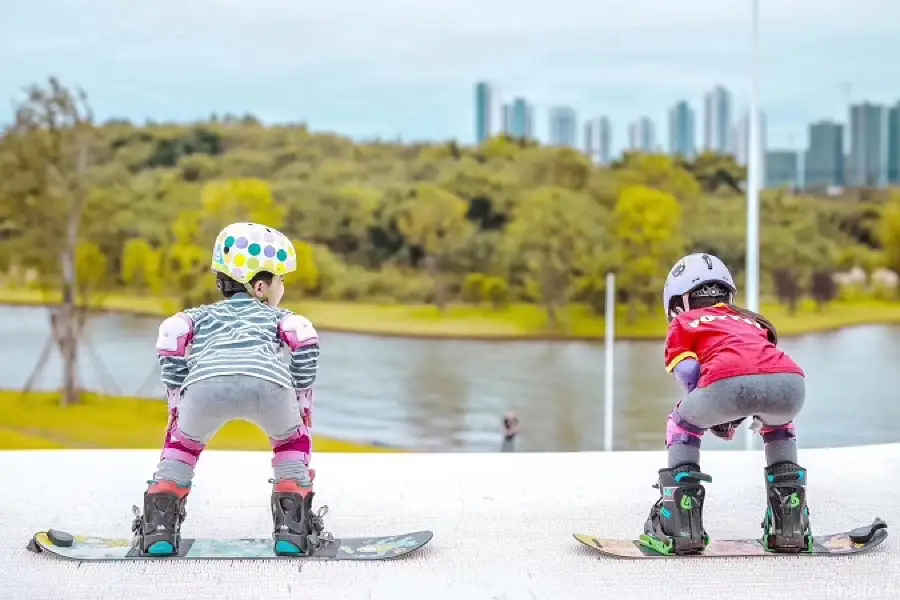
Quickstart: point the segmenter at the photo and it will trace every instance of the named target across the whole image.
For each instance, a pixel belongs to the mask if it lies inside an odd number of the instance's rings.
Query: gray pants
[[[685,463],[700,464],[700,437],[711,427],[747,417],[756,417],[764,425],[760,431],[764,441],[767,464],[771,465],[780,462],[797,462],[797,447],[793,421],[802,409],[805,399],[805,377],[795,374],[767,374],[736,377],[720,380],[704,388],[696,388],[683,399],[669,417],[667,433],[669,468]]]
[[[199,381],[185,388],[175,416],[170,421],[162,456],[154,476],[155,481],[174,481],[183,486],[189,485],[192,481],[196,464],[204,448],[218,431],[227,423],[234,420],[245,420],[257,425],[268,435],[274,454],[272,463],[275,480],[294,479],[303,484],[309,484],[308,464],[311,452],[311,435],[302,419],[301,408],[294,391],[265,380],[248,376],[235,375],[216,377]]]

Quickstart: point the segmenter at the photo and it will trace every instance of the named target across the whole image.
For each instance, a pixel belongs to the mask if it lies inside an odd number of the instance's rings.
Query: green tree
[[[507,230],[506,247],[514,277],[523,283],[526,288],[546,309],[550,327],[555,330],[559,325],[559,311],[569,299],[580,268],[591,261],[592,257],[603,244],[605,231],[603,208],[585,194],[557,187],[544,187],[527,194],[516,208],[513,221]]]
[[[128,241],[124,247],[122,256],[120,277],[125,285],[132,289],[140,291],[149,291],[155,294],[159,294],[163,292],[161,279],[161,253],[152,247],[145,239],[135,238]]]
[[[643,186],[665,192],[683,200],[696,196],[700,190],[700,186],[689,170],[669,156],[656,154],[627,153],[617,173],[622,187]]]
[[[88,241],[82,241],[77,245],[75,263],[76,267],[79,296],[86,302],[90,294],[101,290],[108,285],[109,261],[97,245]]]
[[[878,235],[883,248],[885,267],[900,275],[900,193],[894,193],[890,200],[883,210],[878,230]]]
[[[298,202],[299,232],[306,240],[328,247],[331,251],[350,257],[356,261],[368,266],[375,266],[370,241],[371,231],[378,225],[379,211],[383,205],[383,191],[376,189],[353,185],[343,185],[333,189],[324,189],[309,190]]]
[[[617,286],[625,290],[629,300],[629,319],[635,320],[638,306],[654,307],[658,304],[660,291],[672,264],[684,253],[684,243],[682,235],[682,207],[673,195],[641,186],[632,186],[623,190],[616,205],[614,216],[614,238],[618,255]]]
[[[160,282],[165,290],[176,297],[180,308],[184,308],[213,299],[212,282],[210,275],[211,250],[198,245],[197,241],[203,228],[202,214],[198,211],[184,211],[173,224],[170,241],[162,251],[160,275]]]
[[[464,247],[474,232],[474,226],[466,219],[468,205],[457,196],[433,184],[420,184],[414,188],[411,196],[400,208],[397,215],[397,226],[411,248],[421,253],[421,262],[435,282],[435,303],[440,310],[445,310],[448,301],[446,288],[442,279],[443,271],[452,255]]]
[[[286,208],[277,204],[270,186],[266,181],[258,179],[232,179],[234,180],[210,182],[203,187],[201,199],[202,205],[202,224],[217,231],[230,223],[242,221],[258,223],[277,229],[282,229],[286,213]]]
[[[497,276],[488,276],[482,281],[481,290],[484,300],[490,303],[495,310],[499,310],[505,307],[509,303],[510,297],[509,283],[504,279]]]
[[[487,277],[482,273],[469,273],[463,280],[461,288],[461,298],[465,301],[478,306],[484,299],[484,285]]]
[[[296,283],[295,287],[297,287],[305,294],[315,294],[319,292],[320,288],[320,275],[314,247],[306,242],[295,240],[293,242],[297,257],[297,271],[291,277]]]
[[[733,156],[711,152],[704,152],[699,155],[689,162],[682,162],[683,166],[695,177],[705,191],[709,193],[715,193],[724,189],[727,193],[741,194],[741,184],[746,183],[747,175],[746,167],[739,166]]]
[[[820,224],[812,205],[814,200],[779,191],[775,194],[765,198],[761,212],[761,262],[770,265],[771,274],[779,300],[786,305],[791,313],[796,312],[805,289],[810,289],[813,272],[820,270],[831,270],[837,262],[837,252],[834,242],[820,236]]]
[[[55,317],[61,354],[63,359],[63,401],[64,405],[76,403],[80,398],[76,369],[81,329],[76,307],[79,285],[77,279],[77,253],[85,209],[90,195],[89,179],[98,137],[91,108],[83,90],[71,90],[54,78],[50,78],[46,86],[32,85],[26,91],[25,98],[14,105],[14,119],[3,134],[0,164],[4,210],[0,214],[4,237],[16,251],[23,265],[40,269],[43,275],[52,274],[61,287],[63,301],[61,310]]]
[[[668,253],[656,247],[657,217],[649,204],[633,211],[632,234],[616,236],[616,222],[628,222],[621,213],[629,189],[650,189],[677,199],[683,224],[675,238],[686,249],[716,253],[740,275],[745,259],[745,170],[730,157],[708,152],[688,161],[658,154],[630,153],[611,167],[595,166],[580,152],[500,135],[474,148],[453,142],[407,143],[397,140],[374,140],[361,143],[330,133],[313,133],[303,124],[264,125],[252,115],[218,115],[198,123],[132,123],[118,119],[95,125],[82,97],[53,81],[25,92],[0,139],[0,268],[8,278],[34,272],[35,287],[60,289],[73,299],[80,288],[76,240],[90,241],[108,262],[105,286],[119,284],[143,292],[196,300],[215,291],[207,267],[212,240],[222,225],[253,220],[278,228],[295,241],[300,268],[287,284],[298,293],[328,299],[412,303],[489,302],[495,306],[523,300],[550,307],[555,321],[567,303],[587,303],[596,311],[604,310],[606,270],[620,268],[620,295],[655,306]],[[838,198],[767,191],[762,194],[763,294],[777,293],[791,307],[808,293],[827,303],[825,273],[858,265],[871,274],[889,261],[898,270],[895,204],[887,190],[849,188]],[[545,193],[558,200],[559,206],[545,207],[533,197]],[[597,236],[587,247],[571,242]]]

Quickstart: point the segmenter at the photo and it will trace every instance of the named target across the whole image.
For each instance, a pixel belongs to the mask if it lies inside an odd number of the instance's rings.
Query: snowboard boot
[[[809,523],[809,512],[806,502],[806,470],[791,462],[781,462],[765,468],[768,507],[761,525],[764,531],[762,539],[763,546],[771,552],[792,553],[812,551],[814,542]]]
[[[142,516],[135,506],[135,518],[132,529],[138,539],[138,549],[143,554],[153,556],[170,556],[178,553],[181,538],[180,529],[186,516],[185,505],[191,486],[183,487],[172,481],[149,481],[150,486],[144,494],[144,508]]]
[[[697,464],[683,464],[671,469],[663,469],[659,471],[659,481],[652,487],[660,489],[660,498],[651,509],[640,540],[643,545],[663,555],[699,553],[709,544],[709,537],[703,526],[702,512],[705,495],[705,489],[701,482],[711,482],[711,477],[701,472]]]
[[[274,527],[273,537],[275,544],[274,549],[275,555],[284,556],[312,555],[319,546],[324,529],[324,522],[323,518],[327,511],[327,507],[322,507],[318,513],[313,513],[312,504],[314,493],[311,479],[305,487],[293,479],[287,479],[276,482],[269,480],[274,484],[271,499],[272,514]]]

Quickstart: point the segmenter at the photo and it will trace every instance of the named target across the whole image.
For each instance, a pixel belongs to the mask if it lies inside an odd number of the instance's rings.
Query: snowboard
[[[727,539],[713,540],[701,553],[682,555],[664,555],[644,546],[637,540],[603,538],[585,534],[574,534],[575,540],[601,554],[618,559],[679,559],[702,558],[727,558],[765,556],[845,556],[868,551],[882,544],[888,536],[887,524],[877,517],[871,524],[848,531],[815,537],[812,551],[794,552],[773,552],[765,549],[760,539]]]
[[[58,530],[36,532],[26,549],[38,553],[46,552],[64,559],[79,561],[239,560],[284,560],[319,561],[342,560],[374,561],[392,559],[407,555],[425,546],[433,537],[432,531],[419,531],[396,535],[368,537],[320,538],[321,544],[312,555],[288,556],[279,556],[274,553],[274,544],[271,538],[242,538],[224,539],[182,538],[178,554],[160,557],[141,555],[131,539],[121,539],[82,535],[74,535]]]

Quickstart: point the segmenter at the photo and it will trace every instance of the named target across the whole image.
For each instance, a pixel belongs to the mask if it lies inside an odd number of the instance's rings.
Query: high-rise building
[[[524,98],[514,98],[512,102],[503,106],[503,120],[504,126],[502,131],[512,138],[529,139],[533,138],[533,109]]]
[[[584,151],[594,163],[603,166],[609,165],[611,161],[611,125],[608,117],[599,117],[586,122],[584,126]]]
[[[629,150],[637,152],[644,152],[649,153],[657,151],[657,147],[655,129],[654,123],[647,117],[642,117],[628,126],[628,138]]]
[[[894,107],[890,108],[888,115],[888,166],[887,181],[893,185],[900,184],[900,101]]]
[[[739,164],[743,166],[747,166],[749,162],[750,142],[750,116],[748,110],[742,116],[738,123],[732,128],[731,145],[735,160]],[[761,156],[764,156],[767,148],[767,135],[768,131],[766,114],[760,111],[758,120],[759,132],[759,140],[758,140]]]
[[[481,144],[492,136],[494,127],[493,120],[493,91],[491,85],[486,82],[478,82],[475,87],[475,138],[476,144]]]
[[[844,125],[830,121],[820,121],[809,126],[809,145],[806,153],[804,187],[808,189],[825,189],[831,187],[842,187],[845,182],[844,137]]]
[[[732,100],[730,92],[721,85],[718,85],[704,97],[704,141],[703,146],[704,150],[725,154],[731,152],[729,145],[729,138],[731,130],[732,112]]]
[[[864,104],[850,106],[850,150],[848,159],[847,182],[850,186],[864,186],[883,187],[887,181],[888,140],[887,129],[887,112],[883,106],[865,102]]]
[[[563,106],[555,107],[550,110],[550,124],[549,141],[550,145],[560,146],[575,147],[577,143],[577,116],[574,108]]]
[[[750,115],[748,109],[742,116],[736,125],[732,128],[730,138],[730,147],[736,162],[742,166],[749,167],[750,147]],[[766,155],[768,142],[767,137],[767,119],[765,113],[760,111],[758,122],[759,135],[758,144],[758,166],[760,170],[758,182],[762,185],[767,179],[766,169],[767,165]]]
[[[689,159],[695,156],[695,112],[685,100],[676,103],[669,111],[669,153]]]
[[[794,189],[799,187],[799,157],[797,152],[792,150],[774,150],[765,152],[765,168],[766,178],[762,181],[765,189],[781,188],[788,187]]]

